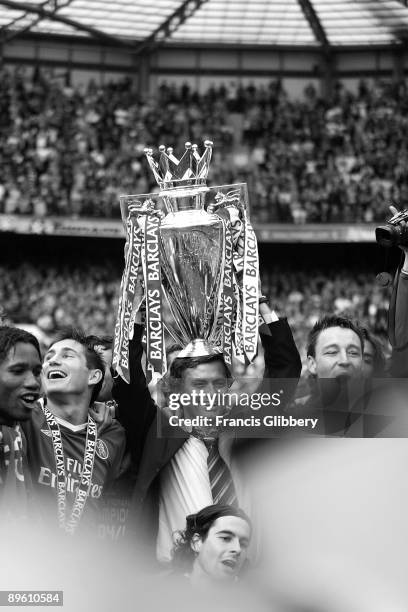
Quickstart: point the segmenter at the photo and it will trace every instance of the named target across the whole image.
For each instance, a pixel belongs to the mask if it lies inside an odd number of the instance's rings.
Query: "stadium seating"
[[[225,86],[210,89],[201,96],[185,85],[180,87],[162,85],[154,97],[142,98],[129,80],[97,86],[91,81],[87,88],[64,85],[49,72],[37,70],[29,79],[22,68],[0,70],[0,213],[33,215],[39,218],[56,215],[111,218],[119,216],[118,193],[144,193],[156,188],[143,156],[143,147],[163,144],[181,148],[186,140],[198,142],[210,137],[216,144],[210,178],[211,185],[248,181],[253,218],[260,222],[291,222],[299,224],[311,222],[373,222],[383,219],[390,201],[406,201],[408,193],[407,106],[406,83],[387,84],[379,82],[370,89],[362,80],[357,94],[352,94],[338,84],[331,102],[322,101],[312,86],[307,87],[302,100],[291,102],[278,82],[271,82],[268,87],[239,87],[231,91]]]

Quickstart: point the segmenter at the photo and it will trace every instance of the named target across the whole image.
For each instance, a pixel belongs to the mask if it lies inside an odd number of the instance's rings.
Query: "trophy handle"
[[[211,213],[218,212],[220,209],[232,206],[242,211],[245,207],[241,200],[241,189],[233,189],[226,193],[218,192],[215,196],[215,201],[209,204],[207,208],[207,212]]]
[[[126,232],[127,226],[127,221],[130,215],[157,215],[162,219],[165,215],[162,210],[161,210],[156,207],[156,203],[151,196],[157,194],[139,194],[137,195],[120,195],[119,197],[122,221]]]

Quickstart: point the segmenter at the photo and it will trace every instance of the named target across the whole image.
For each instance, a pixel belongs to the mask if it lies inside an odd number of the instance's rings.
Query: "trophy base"
[[[177,356],[177,358],[191,358],[213,356],[222,355],[222,351],[213,346],[209,341],[202,339],[193,339]]]

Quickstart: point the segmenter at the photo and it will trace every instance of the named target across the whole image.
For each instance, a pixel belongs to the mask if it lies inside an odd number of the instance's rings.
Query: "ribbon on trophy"
[[[247,216],[245,207],[241,201],[241,192],[238,188],[227,192],[226,194],[219,192],[215,199],[218,214],[221,208],[227,209],[229,220],[229,230],[232,234],[233,250],[233,261],[235,274],[242,279],[242,299],[237,288],[234,284],[235,303],[234,332],[234,343],[235,355],[241,360],[245,357],[250,363],[257,354],[259,305],[258,299],[259,265],[256,236]],[[240,220],[240,212],[242,216]]]
[[[250,363],[257,354],[258,334],[259,302],[258,303],[259,264],[257,244],[255,233],[247,217],[245,209],[242,210],[244,225],[244,262],[242,280],[242,287],[243,311],[242,315],[243,323],[243,334],[244,352]]]
[[[145,365],[145,370],[146,384],[149,386],[153,378],[154,372],[153,368],[147,359]],[[141,342],[143,349],[144,354],[147,355],[147,342],[146,327],[144,327],[144,330],[141,338]]]
[[[230,222],[223,220],[224,230],[224,239],[225,249],[224,270],[222,288],[223,312],[223,319],[222,323],[223,333],[223,348],[224,360],[228,366],[232,366],[232,330],[234,298],[234,293],[233,284],[234,280],[233,273],[233,243]]]
[[[140,285],[139,273],[141,257],[142,239],[142,233],[139,227],[137,219],[130,213],[127,220],[127,248],[125,258],[125,266],[121,282],[118,311],[115,327],[115,335],[112,366],[126,382],[130,383],[129,356],[129,341],[133,335],[133,328],[136,314],[140,307],[143,296]]]
[[[239,286],[236,281],[234,285],[235,303],[236,304],[235,315],[233,324],[234,332],[234,349],[235,355],[240,362],[244,364],[245,360],[244,346],[242,328],[243,330],[243,322],[241,302],[241,298]]]
[[[244,243],[245,227],[240,218],[239,217],[239,208],[237,207],[228,206],[227,209],[230,217],[232,236],[233,236],[234,256],[234,269],[238,272],[242,272],[244,264]]]
[[[143,261],[145,285],[146,307],[146,353],[147,359],[154,372],[163,375],[167,369],[167,364],[165,352],[164,335],[164,326],[162,318],[163,292],[161,277],[161,271],[159,255],[159,239],[160,217],[157,215],[147,215],[145,219],[144,238],[144,254]]]
[[[237,280],[237,276],[242,277],[242,273],[244,265],[245,237],[245,226],[239,217],[239,211],[244,208],[240,204],[240,192],[232,192],[235,197],[226,200],[234,205],[227,206],[230,219],[230,224],[233,242],[233,263],[234,285],[234,300],[235,304],[233,324],[234,346],[234,355],[241,363],[245,364],[245,358],[243,332],[243,316],[241,291]]]

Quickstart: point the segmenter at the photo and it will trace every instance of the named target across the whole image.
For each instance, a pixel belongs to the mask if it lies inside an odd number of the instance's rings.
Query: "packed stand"
[[[264,286],[267,290],[272,304],[276,305],[276,309],[287,317],[303,360],[306,354],[306,341],[308,333],[315,323],[323,316],[330,313],[349,317],[358,321],[369,329],[386,344],[389,298],[389,292],[375,283],[374,274],[358,272],[354,273],[350,270],[336,270],[328,274],[318,269],[311,269],[307,272],[289,270],[275,269],[265,273]]]
[[[404,202],[408,197],[407,148],[407,95],[405,83],[391,84],[378,83],[370,88],[362,81],[356,95],[338,85],[330,102],[321,100],[312,86],[307,87],[302,100],[291,101],[278,81],[265,86],[238,86],[232,83],[198,94],[185,85],[179,87],[162,84],[154,97],[144,97],[136,91],[130,79],[106,84],[73,87],[50,72],[38,69],[30,77],[22,66],[14,70],[3,68],[0,73],[0,159],[2,170],[0,185],[0,214],[33,214],[38,217],[61,215],[101,217],[120,217],[118,194],[123,193],[145,193],[156,188],[142,152],[145,146],[157,147],[161,142],[180,151],[187,140],[199,143],[208,137],[216,144],[209,180],[210,184],[226,184],[239,181],[248,181],[254,220],[261,222],[375,222],[383,219],[390,201]]]
[[[92,265],[86,268],[68,265],[56,266],[38,263],[23,263],[15,265],[0,266],[0,298],[2,319],[26,328],[40,339],[45,347],[54,338],[57,330],[70,324],[100,335],[112,334],[114,328],[120,279],[120,270],[115,268],[113,264],[106,262],[102,265]]]
[[[42,263],[22,263],[0,266],[0,300],[3,318],[19,326],[23,325],[44,339],[44,345],[53,338],[57,330],[66,325],[75,325],[99,335],[113,334],[121,272],[120,267],[113,261],[101,264],[89,263],[85,266],[62,264],[58,266]],[[287,316],[301,355],[304,360],[307,333],[319,318],[328,313],[346,315],[358,320],[383,340],[387,333],[388,291],[376,285],[372,273],[354,273],[350,270],[334,270],[329,274],[317,269],[296,272],[274,268],[270,268],[264,272],[263,283],[264,291],[269,296],[271,305],[283,316]]]

